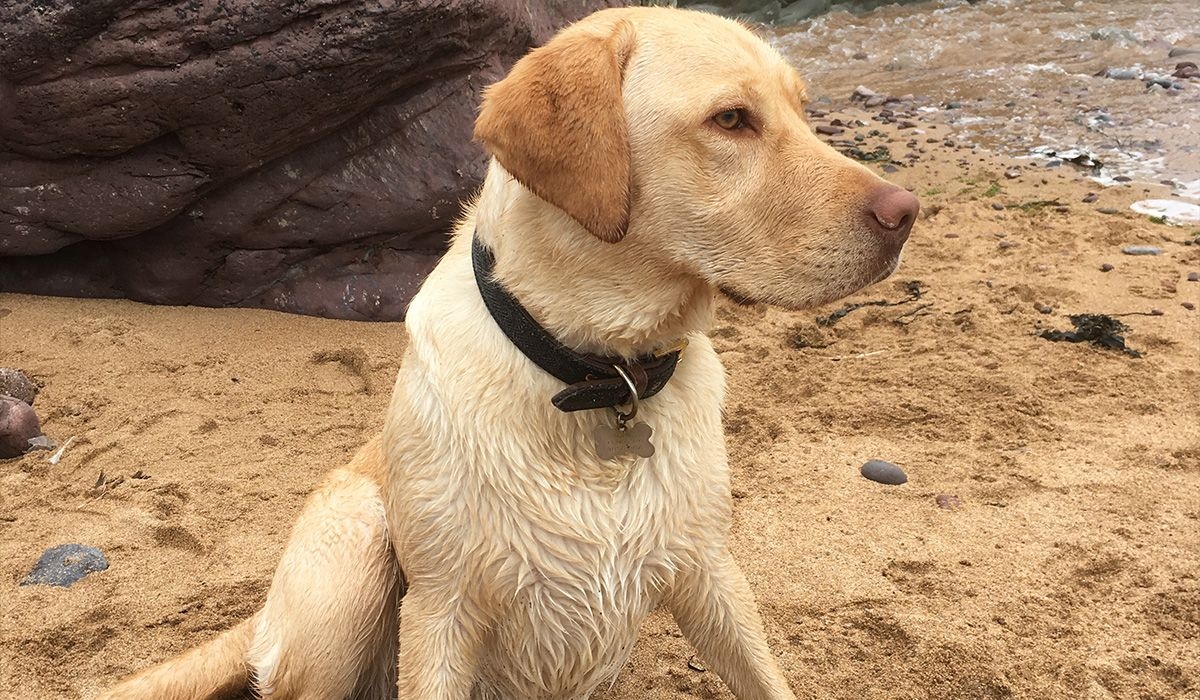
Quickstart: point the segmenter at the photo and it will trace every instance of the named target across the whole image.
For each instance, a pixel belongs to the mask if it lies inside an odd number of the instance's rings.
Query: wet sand
[[[733,470],[733,547],[757,595],[772,645],[799,696],[817,698],[1200,698],[1200,311],[1200,284],[1185,277],[1200,270],[1200,229],[1161,224],[1126,209],[1134,200],[1169,196],[1169,188],[1135,183],[1102,189],[1072,165],[1049,169],[960,144],[952,124],[903,102],[868,110],[838,102],[813,124],[864,122],[830,138],[872,152],[882,144],[904,165],[888,176],[918,193],[925,209],[898,273],[846,302],[904,301],[919,280],[920,298],[892,306],[862,306],[831,325],[818,324],[845,302],[803,312],[726,305],[712,333],[731,378],[726,428]],[[378,430],[405,341],[403,325],[327,321],[262,311],[153,307],[130,303],[0,295],[0,357],[45,384],[36,404],[46,433],[60,442],[76,437],[57,466],[42,451],[0,464],[0,698],[80,698],[232,626],[259,606],[297,510],[318,479]],[[629,666],[600,698],[731,698],[664,614],[649,620]],[[68,589],[17,586],[44,549],[67,541],[95,545],[112,565]],[[1040,329],[1070,329],[1069,313],[1150,314],[1121,316],[1139,358],[1085,344],[1051,342],[1035,335]],[[861,478],[858,467],[873,457],[903,466],[909,483],[888,487]],[[1126,256],[1120,249],[1133,244],[1158,246],[1159,256]],[[887,107],[895,124],[874,120]]]
[[[916,95],[921,109],[934,111],[953,124],[959,139],[1008,155],[1023,156],[1038,147],[1089,149],[1104,165],[1097,174],[1108,177],[1127,176],[1150,183],[1172,180],[1174,190],[1200,205],[1200,90],[1197,80],[1171,77],[1180,63],[1200,61],[1200,4],[1189,0],[1148,1],[1144,0],[992,0],[972,4],[956,0],[936,0],[914,4],[885,6],[863,15],[834,11],[800,23],[764,29],[764,33],[809,79],[814,97],[845,99],[857,84],[883,93]]]

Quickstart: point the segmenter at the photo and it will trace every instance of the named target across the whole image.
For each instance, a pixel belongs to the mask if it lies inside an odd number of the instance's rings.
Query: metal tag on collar
[[[593,434],[597,455],[602,459],[607,460],[630,455],[646,458],[651,457],[656,452],[650,440],[654,432],[646,422],[630,423],[637,415],[639,407],[639,399],[635,384],[624,367],[614,364],[613,368],[629,387],[631,400],[628,413],[613,406],[617,421],[617,428],[602,424],[595,427]]]

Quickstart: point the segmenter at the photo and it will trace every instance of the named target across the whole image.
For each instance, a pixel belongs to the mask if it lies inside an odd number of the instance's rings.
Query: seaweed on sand
[[[851,312],[864,307],[873,306],[889,307],[906,304],[920,299],[924,292],[918,279],[905,283],[906,298],[899,301],[880,300],[852,303],[847,303],[827,316],[817,317],[815,322],[820,326],[831,326],[835,324]]]
[[[1038,336],[1052,341],[1081,342],[1088,342],[1101,347],[1121,351],[1135,358],[1141,357],[1141,353],[1126,346],[1124,338],[1122,334],[1130,330],[1125,324],[1110,316],[1103,314],[1077,314],[1068,317],[1075,328],[1075,331],[1043,330]]]
[[[864,162],[894,163],[890,150],[885,146],[881,145],[876,147],[874,151],[869,152],[855,146],[851,146],[842,150],[843,154],[854,159]]]

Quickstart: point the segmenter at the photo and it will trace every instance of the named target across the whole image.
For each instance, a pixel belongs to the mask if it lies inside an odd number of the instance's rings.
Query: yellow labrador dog
[[[750,588],[729,551],[730,483],[722,432],[723,368],[706,335],[718,294],[796,309],[833,300],[886,277],[894,269],[919,207],[914,197],[822,144],[804,121],[805,84],[778,54],[739,24],[709,15],[657,7],[605,10],[564,30],[486,92],[475,132],[493,158],[481,192],[460,223],[453,245],[412,303],[406,320],[410,339],[383,430],[347,467],[334,471],[310,498],[291,537],[261,612],[207,644],[127,680],[103,697],[178,699],[247,692],[268,698],[395,698],[425,700],[586,698],[623,668],[646,614],[664,604],[702,656],[739,698],[792,698],[787,682],[768,648]]]

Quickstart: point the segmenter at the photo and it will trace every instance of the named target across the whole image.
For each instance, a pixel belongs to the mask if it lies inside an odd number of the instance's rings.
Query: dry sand
[[[920,194],[925,210],[898,274],[849,301],[904,300],[908,281],[920,280],[921,298],[900,306],[859,308],[828,328],[813,322],[842,305],[795,313],[760,307],[724,307],[713,334],[728,367],[731,389],[726,421],[733,466],[733,546],[756,591],[771,641],[798,695],[823,698],[1196,698],[1200,691],[1200,316],[1181,303],[1200,305],[1200,283],[1184,281],[1200,264],[1194,229],[1166,226],[1125,211],[1129,202],[1147,195],[1141,184],[1104,190],[1095,205],[1080,202],[1095,187],[1066,167],[1005,180],[1000,157],[944,149],[891,176]],[[0,295],[0,365],[22,367],[45,386],[36,403],[47,433],[60,442],[76,436],[57,467],[41,451],[0,465],[0,698],[84,698],[128,673],[210,638],[259,606],[297,510],[323,472],[345,460],[380,424],[405,341],[403,325],[336,322],[258,311],[152,307],[117,301],[88,301]],[[663,614],[649,620],[630,665],[603,698],[731,697]],[[77,541],[104,549],[112,566],[67,589],[17,586],[45,547]],[[1162,315],[1128,316],[1128,342],[1145,357],[1037,338],[1039,328],[1070,328],[1066,314],[1151,312]],[[866,481],[857,468],[870,457],[890,460],[906,468],[910,482],[897,488]],[[1161,246],[1158,257],[1124,257],[1123,244]],[[1069,211],[1013,205],[1057,198]]]

